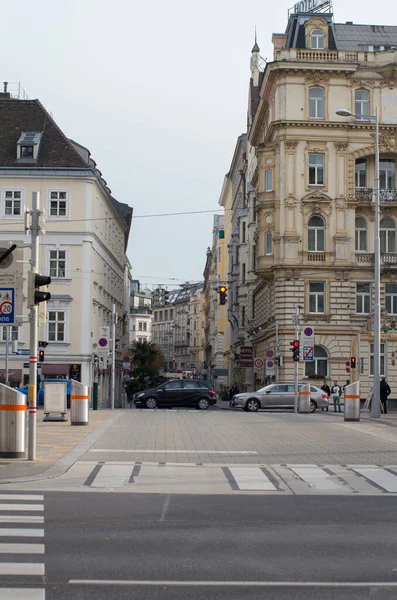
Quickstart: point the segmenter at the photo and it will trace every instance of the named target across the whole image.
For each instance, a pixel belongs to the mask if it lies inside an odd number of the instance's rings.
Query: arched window
[[[321,346],[314,346],[314,361],[305,361],[305,374],[307,377],[311,377],[315,375],[320,376],[324,378],[328,376],[328,355],[326,350]]]
[[[309,118],[324,119],[325,113],[325,92],[324,88],[320,87],[311,87],[309,90]]]
[[[355,250],[358,252],[367,252],[367,227],[366,220],[362,217],[355,217]]]
[[[311,45],[311,49],[323,50],[324,48],[324,32],[320,29],[315,29],[311,31],[310,37]]]
[[[370,115],[370,91],[363,89],[355,90],[355,114],[360,117],[365,118]]]
[[[388,253],[396,253],[396,226],[394,220],[390,217],[385,217],[380,222],[380,248],[381,252]]]
[[[325,252],[325,224],[324,220],[321,216],[315,215],[309,219],[308,224],[308,250],[311,252]]]

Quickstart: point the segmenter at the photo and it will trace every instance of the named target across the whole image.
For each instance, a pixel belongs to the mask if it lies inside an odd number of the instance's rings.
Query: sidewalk
[[[87,448],[99,438],[118,419],[122,416],[122,411],[101,410],[89,412],[89,424],[85,426],[70,426],[70,416],[68,412],[68,420],[63,422],[43,422],[43,413],[41,409],[37,414],[37,434],[36,461],[28,461],[28,427],[26,431],[26,459],[0,459],[0,484],[19,479],[31,480],[38,476],[53,477],[63,473],[85,452]]]

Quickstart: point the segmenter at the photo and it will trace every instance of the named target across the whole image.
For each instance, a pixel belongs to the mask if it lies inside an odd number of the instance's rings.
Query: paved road
[[[3,564],[21,564],[14,575],[0,575],[0,600],[38,600],[132,600],[203,600],[221,599],[330,600],[390,600],[397,597],[397,583],[395,498],[381,497],[374,503],[372,497],[331,497],[209,496],[106,494],[93,493],[89,496],[76,493],[46,493],[43,499],[24,500],[35,505],[34,509],[16,510],[0,508],[0,517],[44,517],[45,537],[34,538],[2,536],[0,547],[0,574]],[[28,523],[7,523],[8,528],[41,529],[36,521]],[[24,595],[12,596],[10,590],[22,586]],[[26,543],[36,545],[35,554],[27,554]],[[2,543],[25,544],[6,549]],[[10,497],[6,505],[23,502]],[[29,566],[34,570],[37,574],[29,575]],[[45,544],[45,555],[38,545]]]

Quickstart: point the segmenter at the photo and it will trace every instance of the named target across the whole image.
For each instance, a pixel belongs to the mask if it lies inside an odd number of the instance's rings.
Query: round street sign
[[[272,358],[274,355],[274,351],[270,349],[265,351],[267,352],[265,353],[267,358]]]
[[[107,344],[108,346],[108,342],[107,338],[101,337],[98,342],[99,346],[103,348],[106,348]]]
[[[268,369],[272,369],[274,366],[274,361],[270,360],[269,359],[266,363],[266,365]]]
[[[254,361],[254,367],[259,370],[260,369],[262,369],[264,365],[264,363],[263,359],[259,358],[256,358]]]
[[[311,337],[313,334],[313,329],[310,327],[306,327],[304,330],[304,336],[307,337]]]
[[[130,356],[126,355],[125,357],[124,355],[123,361],[124,363],[128,363],[132,361],[131,360]]]

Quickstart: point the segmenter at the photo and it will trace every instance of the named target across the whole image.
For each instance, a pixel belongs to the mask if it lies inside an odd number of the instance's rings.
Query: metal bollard
[[[88,387],[77,381],[72,380],[71,384],[70,405],[70,411],[71,425],[88,425],[89,403]]]
[[[355,382],[345,386],[344,395],[344,421],[360,421],[360,399],[359,382]]]
[[[26,421],[27,397],[20,392],[3,384],[0,384],[0,458],[25,458],[25,437]]]
[[[302,385],[299,391],[299,398],[298,409],[299,413],[305,414],[310,413],[310,403],[311,399],[310,386],[309,384],[304,384],[306,385]]]

